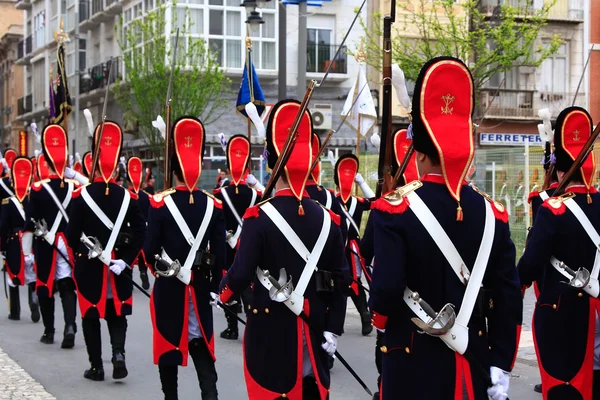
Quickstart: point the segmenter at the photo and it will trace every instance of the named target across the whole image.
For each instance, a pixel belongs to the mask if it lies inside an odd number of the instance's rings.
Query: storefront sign
[[[26,130],[21,130],[19,133],[19,147],[20,155],[27,156],[28,154],[28,135]]]
[[[542,142],[539,134],[531,134],[509,133],[480,133],[480,145],[485,146],[491,145],[500,146],[525,146],[526,144],[530,146],[541,145]]]

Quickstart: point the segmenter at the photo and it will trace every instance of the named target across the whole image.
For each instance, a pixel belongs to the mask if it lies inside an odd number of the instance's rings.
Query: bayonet
[[[163,178],[164,190],[172,186],[170,168],[172,147],[171,140],[172,142],[171,134],[171,121],[172,115],[171,104],[172,88],[174,73],[176,66],[179,37],[179,28],[177,28],[175,41],[173,50],[173,54],[171,67],[168,85],[165,106],[165,145],[164,168],[164,180]]]
[[[93,181],[95,174],[95,172],[98,167],[99,160],[99,156],[101,151],[100,145],[104,129],[106,119],[108,98],[113,69],[113,62],[112,58],[107,62],[109,71],[104,100],[102,111],[100,127],[99,133],[95,141],[93,160],[92,165],[92,169],[90,175],[90,181]]]

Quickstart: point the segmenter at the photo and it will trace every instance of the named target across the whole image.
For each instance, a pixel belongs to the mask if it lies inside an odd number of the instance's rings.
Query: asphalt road
[[[126,346],[129,375],[124,381],[117,382],[109,378],[112,372],[110,360],[111,355],[108,332],[103,321],[103,356],[107,379],[103,382],[92,382],[83,378],[82,374],[89,366],[81,331],[77,333],[75,349],[69,350],[60,350],[63,324],[60,297],[56,301],[56,343],[51,346],[40,344],[39,339],[43,331],[42,323],[35,324],[30,321],[25,290],[21,289],[22,314],[19,322],[9,321],[7,306],[0,307],[0,348],[59,400],[162,400],[157,367],[152,363],[152,334],[148,299],[138,291],[134,290],[134,313],[128,320],[129,326]],[[226,400],[246,399],[242,362],[241,341],[226,341],[217,336],[226,324],[224,318],[220,312],[215,319],[218,383],[220,398]],[[374,364],[374,351],[375,333],[368,337],[360,336],[360,319],[350,304],[344,335],[340,340],[338,350],[355,369],[371,389],[375,389],[377,375]],[[510,399],[541,399],[541,395],[532,392],[533,385],[539,382],[539,374],[536,366],[528,325],[524,325],[523,340],[511,382]],[[369,397],[337,361],[332,373],[331,400],[369,400]],[[179,391],[181,399],[200,399],[200,392],[192,363],[189,367],[179,369]],[[526,300],[525,322],[531,322],[532,296],[527,295]]]

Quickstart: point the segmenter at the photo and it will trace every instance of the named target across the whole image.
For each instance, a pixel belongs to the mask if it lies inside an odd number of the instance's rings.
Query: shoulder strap
[[[260,206],[260,207],[279,230],[300,256],[304,260],[308,260],[310,253],[300,238],[287,222],[275,208],[272,204],[266,203]]]
[[[92,198],[88,192],[86,187],[81,188],[81,196],[88,206],[93,212],[108,229],[111,230],[115,227],[113,223],[104,212]]]
[[[221,193],[230,210],[236,219],[239,225],[241,226],[242,224],[242,220],[236,210],[227,192],[227,187],[225,187],[221,189]]]
[[[6,192],[10,196],[14,196],[14,194],[11,189],[7,186],[3,179],[0,178],[0,187],[2,187]]]
[[[593,268],[591,272],[591,278],[597,279],[600,272],[600,257],[598,257],[600,250],[600,236],[587,216],[583,211],[579,205],[571,198],[564,201],[564,203],[567,207],[573,214],[581,225],[596,248],[596,256]]]
[[[549,197],[548,193],[546,192],[548,191],[541,191],[543,192],[539,192],[539,195],[542,201],[542,202],[548,199]]]
[[[437,245],[440,250],[461,282],[466,285],[470,275],[470,273],[458,251],[440,224],[431,211],[414,190],[407,195],[410,206],[410,208]],[[490,204],[486,200],[485,204]]]
[[[126,216],[131,197],[129,191],[123,189],[124,195],[118,215],[110,234],[107,244],[104,249],[103,254],[105,259],[109,260],[111,259],[112,251],[118,237],[123,222]]]
[[[15,206],[24,221],[26,220],[24,209],[22,203],[21,203],[16,199],[17,198],[13,196],[9,198]]]
[[[252,196],[251,201],[249,207],[249,208],[254,206],[255,203],[257,198],[257,190],[253,188],[250,188],[252,192]]]
[[[207,203],[206,210],[199,228],[197,235],[195,237],[192,233],[179,210],[173,200],[170,196],[166,196],[164,199],[166,205],[181,231],[191,248],[182,267],[187,270],[191,269],[193,261],[194,261],[196,254],[208,228],[214,209],[214,202],[211,198],[207,198]]]
[[[330,209],[331,209],[332,205],[332,196],[328,189],[322,189],[325,190],[326,196],[326,201],[325,208]]]
[[[72,198],[73,186],[73,182],[67,182],[67,193],[62,203],[60,201],[51,187],[47,182],[42,182],[42,186],[48,193],[54,202],[59,212],[68,224],[69,220],[66,210]]]

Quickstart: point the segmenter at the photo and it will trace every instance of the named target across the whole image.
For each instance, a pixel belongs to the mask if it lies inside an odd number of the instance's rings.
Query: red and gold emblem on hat
[[[22,202],[26,196],[33,176],[33,165],[30,159],[26,157],[18,157],[13,161],[12,172],[13,187],[14,189],[15,195],[20,202]]]
[[[128,168],[128,176],[131,182],[134,193],[138,193],[141,187],[143,177],[142,170],[143,172],[142,162],[139,157],[130,157],[128,161],[127,170]]]
[[[202,159],[203,145],[205,134],[204,128],[201,121],[196,118],[188,117],[183,117],[176,121],[173,127],[173,136],[174,148],[182,173],[184,182],[188,190],[192,192],[195,188],[200,178],[202,171]],[[194,199],[190,193],[190,204]]]
[[[336,163],[334,172],[337,176],[337,180],[338,184],[340,197],[344,203],[348,202],[351,196],[355,178],[359,167],[359,161],[355,154],[346,154],[338,159]]]
[[[401,165],[404,159],[405,155],[409,148],[411,143],[411,139],[407,138],[407,129],[400,129],[394,133],[394,150],[395,160],[398,167]],[[404,178],[405,184],[419,179],[417,168],[416,159],[416,154],[414,151],[404,172]]]
[[[442,114],[447,114],[451,115],[454,109],[455,108],[449,106],[454,102],[455,98],[455,97],[450,94],[448,94],[441,97],[445,105],[441,107]]]
[[[41,143],[47,157],[50,162],[58,176],[63,179],[64,175],[64,171],[68,164],[67,134],[63,127],[57,124],[50,124],[43,129]]]
[[[235,135],[228,140],[227,147],[227,163],[232,182],[236,187],[245,177],[248,163],[250,156],[251,145],[246,136],[242,135]]]
[[[575,142],[579,142],[580,140],[580,131],[578,130],[574,130],[573,133],[573,141]]]

